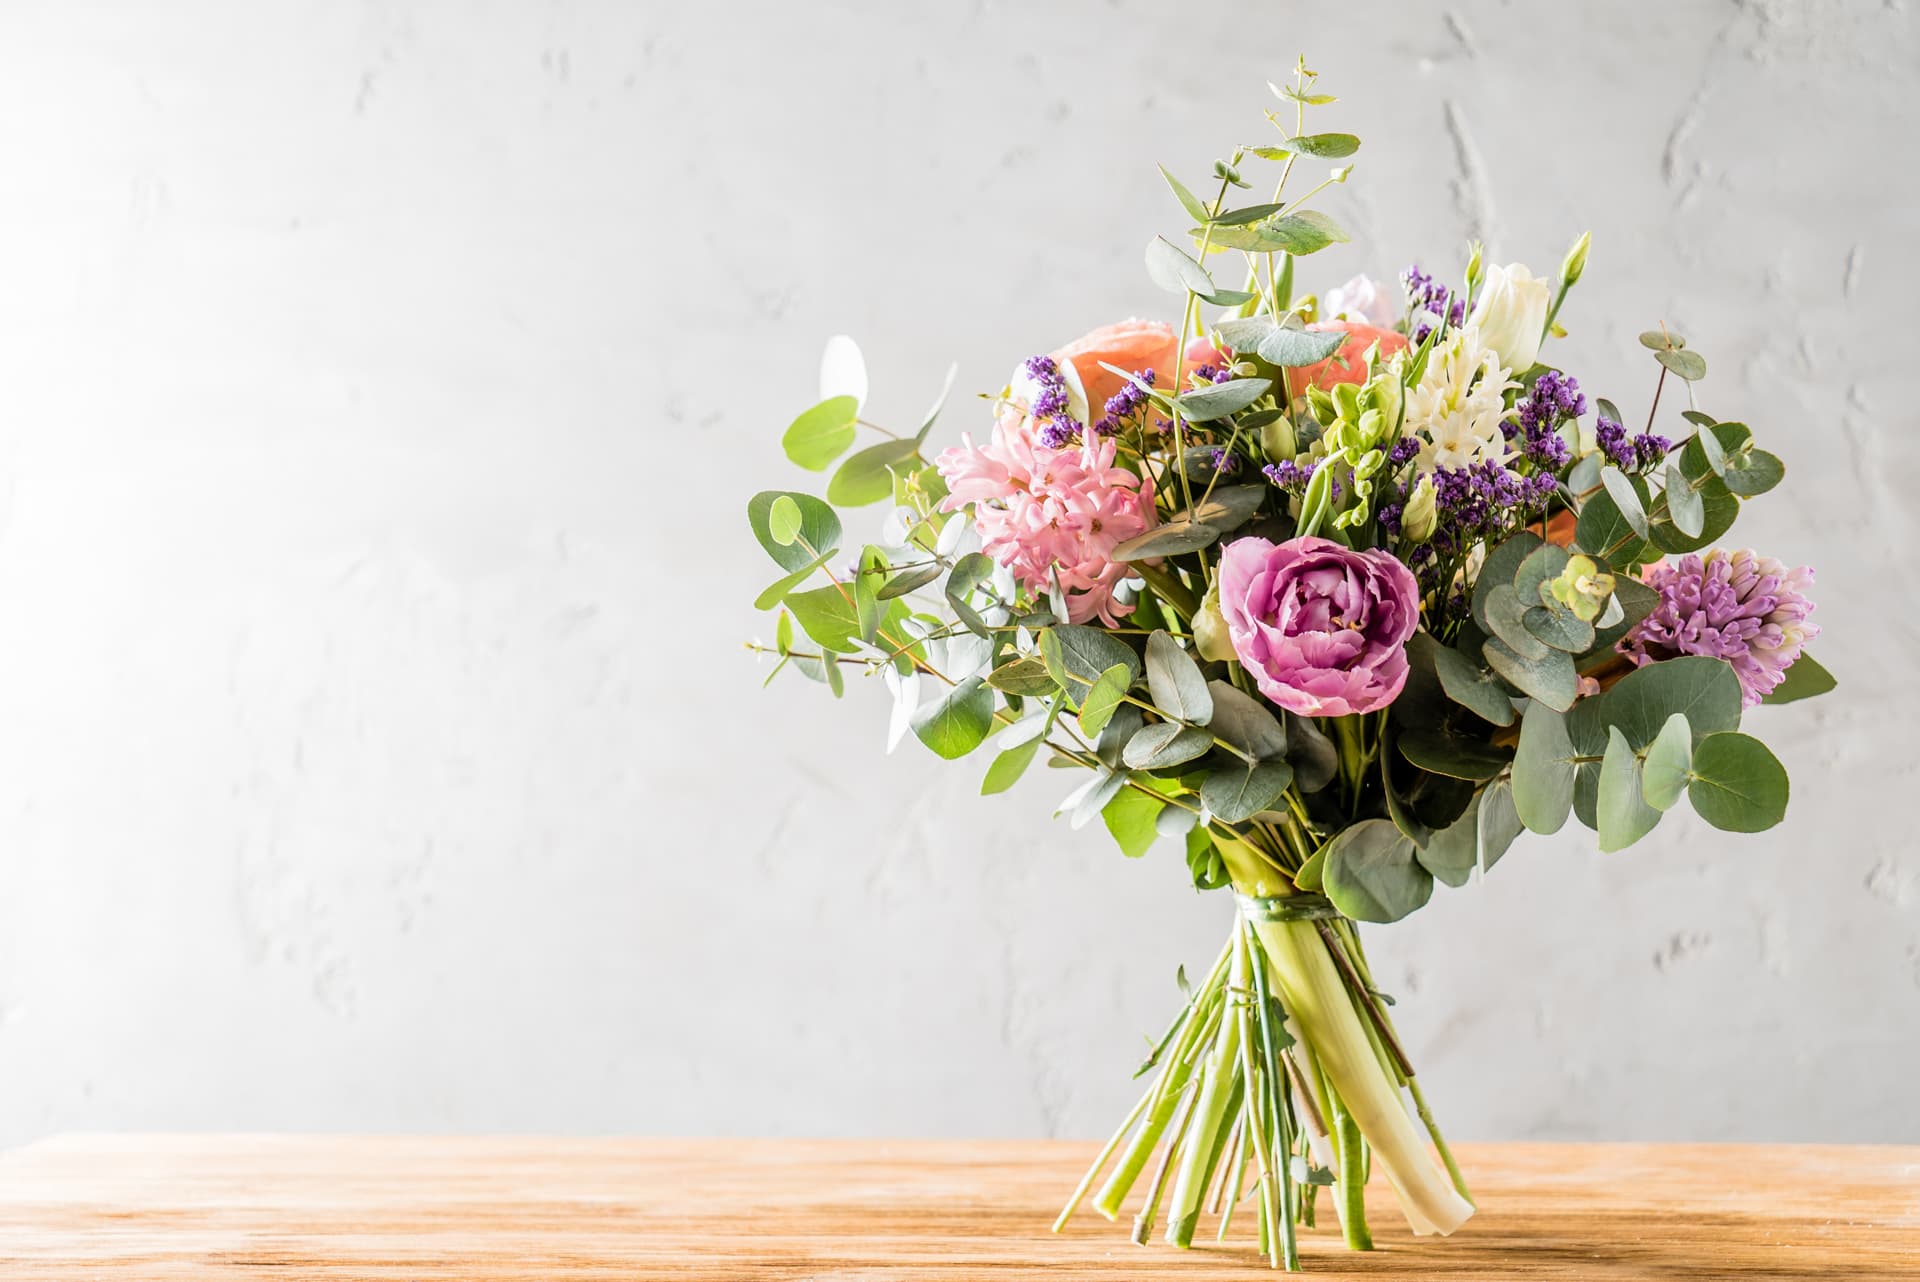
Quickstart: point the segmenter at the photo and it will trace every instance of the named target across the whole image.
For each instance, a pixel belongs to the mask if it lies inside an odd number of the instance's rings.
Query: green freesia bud
[[[1422,475],[1409,494],[1404,506],[1401,519],[1403,535],[1416,544],[1424,543],[1432,537],[1437,527],[1437,495],[1430,475]]]
[[[1472,292],[1481,281],[1484,264],[1484,247],[1481,241],[1475,240],[1470,243],[1470,254],[1465,273],[1466,288]]]
[[[1591,231],[1582,233],[1569,251],[1563,262],[1560,272],[1564,287],[1570,287],[1579,280],[1584,271],[1591,241]]]
[[[1611,573],[1600,572],[1596,562],[1584,555],[1573,555],[1559,576],[1541,584],[1540,593],[1544,604],[1551,606],[1556,603],[1570,610],[1583,621],[1591,622],[1599,616],[1614,591],[1615,579]]]
[[[1235,652],[1219,602],[1218,584],[1209,587],[1198,611],[1191,620],[1191,628],[1196,650],[1201,657],[1210,661],[1227,661],[1235,658]]]
[[[1261,449],[1270,463],[1277,463],[1294,459],[1298,452],[1298,437],[1291,420],[1283,414],[1261,428]]]

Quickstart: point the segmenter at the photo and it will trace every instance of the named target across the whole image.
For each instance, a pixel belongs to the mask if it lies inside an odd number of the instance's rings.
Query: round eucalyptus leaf
[[[1601,480],[1604,491],[1611,498],[1620,517],[1631,530],[1642,539],[1647,538],[1649,533],[1645,507],[1644,482],[1635,485],[1635,479],[1613,467],[1602,470]]]
[[[1570,556],[1566,549],[1553,544],[1542,544],[1527,555],[1514,574],[1513,583],[1516,594],[1522,603],[1529,607],[1541,604],[1544,599],[1540,590],[1543,583],[1556,578],[1566,569]]]
[[[838,546],[843,528],[832,506],[812,496],[793,492],[765,491],[753,496],[748,505],[749,522],[756,539],[781,568],[791,573],[806,567],[823,553]],[[784,543],[773,538],[772,511],[781,498],[788,499],[800,512],[799,526],[790,540]]]
[[[1764,704],[1783,704],[1826,693],[1834,689],[1838,683],[1832,674],[1804,650],[1788,669],[1781,683],[1762,698]]]
[[[993,691],[977,677],[969,677],[943,692],[941,696],[917,709],[912,718],[913,733],[930,749],[943,758],[953,759],[966,755],[985,740],[993,725]]]
[[[1531,636],[1554,649],[1572,654],[1582,653],[1591,647],[1595,638],[1594,626],[1558,604],[1551,606],[1540,605],[1529,608],[1523,616],[1524,627]]]
[[[1210,421],[1226,417],[1243,409],[1269,392],[1273,380],[1261,378],[1239,378],[1184,393],[1175,398],[1174,404],[1182,415],[1194,422]]]
[[[812,471],[823,471],[853,443],[856,434],[855,425],[860,402],[854,395],[831,395],[826,399],[803,412],[790,424],[782,438],[782,449],[793,463]]]
[[[1527,829],[1544,835],[1556,832],[1564,825],[1573,801],[1576,754],[1562,714],[1540,702],[1530,704],[1522,720],[1522,730],[1512,769],[1513,802],[1518,817]]]
[[[1707,370],[1706,360],[1696,352],[1684,350],[1663,350],[1656,353],[1656,360],[1672,373],[1689,382],[1697,381],[1705,377]]]
[[[1433,832],[1424,847],[1416,847],[1416,858],[1437,879],[1449,886],[1457,888],[1466,884],[1478,862],[1480,795],[1476,794],[1465,813],[1449,827]]]
[[[1642,767],[1642,793],[1647,804],[1660,811],[1670,810],[1687,788],[1692,756],[1692,731],[1684,713],[1673,713],[1645,752]]]
[[[1512,754],[1506,749],[1479,741],[1446,733],[1433,727],[1403,731],[1396,740],[1399,751],[1410,763],[1428,772],[1458,779],[1477,781],[1491,779],[1501,773],[1512,759]]]
[[[1292,780],[1292,770],[1283,762],[1262,762],[1249,768],[1237,761],[1222,765],[1207,776],[1200,789],[1201,798],[1216,817],[1228,823],[1243,822],[1259,812],[1270,808],[1281,799]]]
[[[1724,473],[1724,481],[1729,491],[1742,497],[1751,497],[1768,492],[1780,484],[1785,474],[1784,463],[1775,455],[1765,450],[1749,449],[1734,457]]]
[[[1434,667],[1447,698],[1465,707],[1481,718],[1497,726],[1510,725],[1515,718],[1513,703],[1505,688],[1493,673],[1473,662],[1457,649],[1440,645],[1424,632],[1415,634],[1414,643],[1424,643],[1431,648]]]
[[[1483,647],[1483,656],[1495,672],[1527,696],[1557,711],[1563,712],[1572,707],[1578,691],[1577,675],[1571,656],[1534,641],[1542,657],[1536,658],[1523,655],[1498,638],[1490,638]]]
[[[1494,632],[1485,613],[1488,598],[1497,586],[1513,584],[1520,565],[1543,542],[1538,536],[1526,531],[1520,531],[1510,536],[1487,554],[1475,582],[1471,605],[1474,619],[1484,633]]]
[[[1146,246],[1145,263],[1149,276],[1157,286],[1172,294],[1211,293],[1216,286],[1204,267],[1183,250],[1162,237],[1157,236]]]
[[[1642,331],[1637,340],[1645,347],[1656,352],[1683,349],[1687,341],[1679,334],[1663,330]]]
[[[1688,537],[1700,536],[1705,524],[1705,508],[1702,499],[1684,473],[1681,456],[1673,456],[1668,461],[1665,494],[1669,516],[1675,527]]]
[[[911,439],[885,441],[857,452],[840,465],[829,482],[827,496],[832,503],[844,507],[864,506],[892,496],[894,492],[894,472],[912,469],[908,466],[918,458],[919,442]]]
[[[1640,761],[1618,726],[1610,726],[1608,744],[1600,772],[1597,805],[1597,828],[1600,851],[1610,853],[1625,849],[1635,843],[1658,823],[1661,813],[1646,803],[1643,796]]]
[[[1486,612],[1490,632],[1510,649],[1523,658],[1533,662],[1547,659],[1550,647],[1526,628],[1526,614],[1530,608],[1539,608],[1537,594],[1531,605],[1520,597],[1514,584],[1504,584],[1494,588],[1488,596]]]
[[[1214,747],[1213,736],[1207,730],[1182,725],[1176,722],[1157,722],[1143,727],[1128,740],[1123,753],[1124,764],[1133,769],[1148,770],[1165,769],[1201,758]]]
[[[1156,629],[1148,638],[1145,665],[1150,695],[1155,706],[1170,717],[1197,725],[1205,725],[1213,715],[1213,702],[1207,682],[1194,660],[1168,632]]]
[[[1356,920],[1385,923],[1400,920],[1425,904],[1432,895],[1433,875],[1418,862],[1416,847],[1389,821],[1370,819],[1343,830],[1327,844],[1321,878],[1324,892],[1343,913]]]
[[[1725,831],[1758,832],[1776,825],[1784,816],[1789,797],[1789,779],[1783,766],[1759,740],[1734,731],[1709,734],[1693,746],[1689,799],[1695,811],[1709,824]]]
[[[1288,734],[1265,704],[1224,681],[1214,680],[1209,685],[1213,700],[1213,714],[1208,727],[1214,736],[1261,760],[1279,759],[1288,753]]]
[[[1111,561],[1118,563],[1177,555],[1200,550],[1219,539],[1220,531],[1209,525],[1182,520],[1175,520],[1160,525],[1115,546],[1110,556]]]

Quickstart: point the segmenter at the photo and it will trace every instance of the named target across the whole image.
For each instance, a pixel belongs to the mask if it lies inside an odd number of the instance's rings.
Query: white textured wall
[[[1914,376],[1916,36],[1904,3],[1374,6],[1067,4],[198,3],[9,3],[0,26],[0,1142],[73,1127],[1093,1135],[1117,1120],[1141,1037],[1169,1012],[1174,965],[1212,955],[1228,905],[1192,895],[1172,849],[1135,862],[1046,820],[1061,774],[984,803],[972,797],[984,759],[947,767],[913,745],[881,758],[882,699],[782,682],[766,693],[736,640],[765,628],[746,603],[772,572],[740,519],[748,493],[797,480],[776,447],[829,332],[859,335],[875,368],[875,415],[910,418],[957,356],[967,391],[1092,324],[1163,305],[1138,264],[1148,234],[1182,226],[1152,164],[1198,177],[1214,154],[1260,135],[1266,88],[1304,47],[1342,102],[1322,119],[1366,138],[1353,185],[1329,202],[1356,234],[1302,273],[1306,287],[1417,258],[1452,274],[1469,233],[1546,271],[1582,227],[1595,242],[1559,354],[1590,390],[1644,411],[1653,370],[1632,335],[1664,318],[1711,359],[1703,404],[1748,422],[1791,466],[1790,488],[1752,507],[1741,539],[1819,568],[1821,655],[1846,683],[1836,698],[1753,717],[1795,775],[1787,825],[1742,841],[1680,817],[1632,852],[1603,859],[1576,832],[1522,846],[1485,886],[1451,893],[1370,944],[1444,1119],[1461,1136],[1920,1139],[1920,856],[1911,839],[1920,593]]]

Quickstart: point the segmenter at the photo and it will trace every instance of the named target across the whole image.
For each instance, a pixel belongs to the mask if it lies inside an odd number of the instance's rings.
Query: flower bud
[[[1591,231],[1583,232],[1568,252],[1561,267],[1561,276],[1563,287],[1570,287],[1579,280],[1584,271],[1591,240]]]
[[[1485,289],[1480,293],[1469,322],[1478,328],[1484,345],[1497,353],[1502,367],[1518,377],[1535,363],[1547,320],[1551,288],[1549,281],[1535,277],[1524,264],[1488,267]]]
[[[1466,288],[1471,292],[1477,289],[1482,277],[1484,248],[1482,242],[1476,240],[1470,243],[1470,254],[1465,273]]]
[[[1297,434],[1291,421],[1285,414],[1278,414],[1273,421],[1261,427],[1261,449],[1270,463],[1277,463],[1295,459],[1299,449]]]
[[[1437,527],[1437,497],[1431,474],[1421,476],[1405,502],[1401,519],[1402,534],[1414,544],[1424,543],[1432,537]]]
[[[1235,658],[1235,652],[1219,600],[1219,590],[1217,583],[1207,591],[1198,612],[1191,619],[1191,629],[1196,651],[1204,659],[1211,661],[1225,661]]]

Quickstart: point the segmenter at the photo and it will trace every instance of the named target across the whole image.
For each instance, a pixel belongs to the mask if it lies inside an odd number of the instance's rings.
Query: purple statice
[[[1240,467],[1240,460],[1223,448],[1217,447],[1211,450],[1210,465],[1215,475],[1230,476],[1238,472]]]
[[[1598,421],[1595,430],[1596,443],[1607,460],[1623,471],[1649,471],[1662,462],[1671,448],[1670,440],[1646,430],[1636,436],[1630,436],[1622,425],[1603,415]]]
[[[1511,471],[1498,462],[1488,461],[1460,469],[1440,468],[1431,473],[1435,489],[1437,523],[1431,542],[1443,560],[1466,552],[1475,544],[1532,518],[1555,493],[1557,481],[1549,473],[1525,477]]]
[[[1397,538],[1400,533],[1405,506],[1403,500],[1384,504],[1377,510],[1377,518],[1382,529],[1388,536]]]
[[[1448,325],[1457,327],[1465,323],[1466,312],[1465,298],[1454,294],[1450,307],[1448,301],[1451,290],[1437,282],[1417,264],[1411,264],[1400,276],[1416,326],[1412,341],[1417,345],[1425,340],[1444,307]]]
[[[1386,456],[1389,470],[1398,469],[1418,455],[1421,441],[1415,436],[1406,436],[1395,442],[1389,449]]]
[[[1318,465],[1318,460],[1311,460],[1303,466],[1290,459],[1264,466],[1262,472],[1273,485],[1285,489],[1303,489],[1314,473]]]
[[[1740,681],[1745,706],[1753,706],[1778,686],[1805,646],[1820,630],[1810,619],[1815,607],[1805,593],[1814,580],[1811,568],[1790,569],[1780,561],[1749,551],[1716,550],[1654,565],[1643,578],[1661,599],[1616,647],[1637,666],[1685,655],[1702,655],[1727,660]]]
[[[1023,372],[1035,386],[1030,408],[1033,418],[1043,424],[1035,435],[1040,445],[1050,449],[1061,449],[1078,434],[1081,425],[1071,417],[1069,396],[1065,380],[1053,358],[1043,355],[1029,357],[1023,364]]]
[[[1093,431],[1102,437],[1118,434],[1149,402],[1148,394],[1138,383],[1128,382],[1103,404],[1103,417],[1094,424]],[[1154,385],[1156,376],[1152,367],[1135,371],[1133,377],[1149,387]]]
[[[1226,382],[1233,377],[1232,370],[1226,367],[1221,367],[1210,364],[1201,364],[1190,373],[1196,383],[1208,383],[1217,384]]]
[[[1502,423],[1503,434],[1538,470],[1557,472],[1570,461],[1572,451],[1558,430],[1564,423],[1579,418],[1587,410],[1587,401],[1574,378],[1557,370],[1548,369],[1542,374],[1515,407],[1515,417]]]

